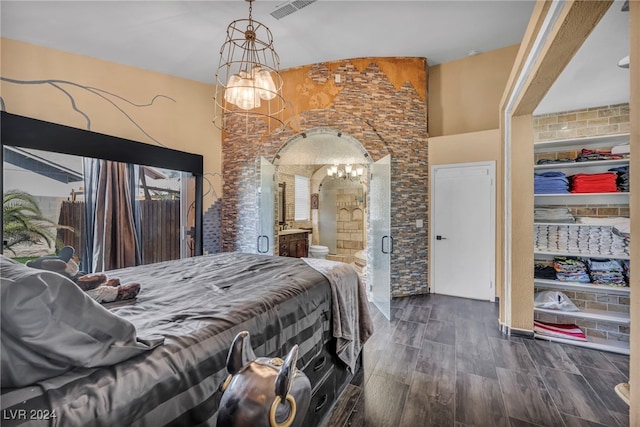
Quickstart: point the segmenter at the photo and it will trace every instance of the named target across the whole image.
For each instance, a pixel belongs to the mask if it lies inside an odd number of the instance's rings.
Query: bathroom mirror
[[[279,225],[285,224],[286,220],[286,209],[285,192],[286,184],[287,183],[283,182],[278,184],[278,221]]]

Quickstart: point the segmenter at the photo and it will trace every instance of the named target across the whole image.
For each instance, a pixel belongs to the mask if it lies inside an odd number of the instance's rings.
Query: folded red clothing
[[[534,321],[534,332],[535,332],[541,335],[549,336],[567,339],[581,341],[587,341],[586,335],[584,333],[576,324],[562,324],[538,321]]]
[[[603,193],[618,192],[617,186],[605,185],[579,185],[577,186],[572,186],[571,193]]]
[[[617,174],[613,172],[603,172],[605,173],[587,174],[578,174],[570,176],[570,179],[574,180],[583,181],[604,181],[613,180],[614,182],[617,178]]]
[[[582,193],[617,192],[618,190],[616,182],[617,176],[615,173],[609,172],[604,173],[594,174],[577,174],[570,177],[570,188],[572,193]]]

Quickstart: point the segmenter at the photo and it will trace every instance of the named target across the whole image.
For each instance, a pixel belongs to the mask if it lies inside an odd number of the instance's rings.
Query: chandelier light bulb
[[[340,179],[354,181],[362,181],[362,177],[364,173],[364,167],[361,165],[345,164],[347,165],[337,165],[336,164],[327,167],[327,176],[336,179]]]
[[[267,101],[275,98],[276,94],[276,87],[271,75],[268,71],[263,69],[262,70],[260,66],[256,66],[252,71],[252,75],[254,78],[256,87],[260,98]]]

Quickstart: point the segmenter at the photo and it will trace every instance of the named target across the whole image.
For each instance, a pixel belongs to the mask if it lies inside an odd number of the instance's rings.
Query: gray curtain
[[[94,159],[84,159],[85,190],[85,214],[86,220],[85,249],[83,253],[83,269],[87,272],[97,272],[138,265],[141,261],[139,229],[136,225],[136,219],[140,219],[139,210],[136,206],[134,193],[136,175],[134,165],[128,165],[123,163]]]

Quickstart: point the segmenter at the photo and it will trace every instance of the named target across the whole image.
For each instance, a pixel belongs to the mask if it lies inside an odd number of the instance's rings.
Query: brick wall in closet
[[[534,117],[534,137],[536,142],[628,133],[630,129],[629,104],[625,103],[564,112],[540,115]],[[544,314],[536,314],[535,318],[544,321],[565,323],[569,321],[576,323],[583,329],[588,336],[593,336],[616,340],[629,341],[629,327],[605,322]],[[582,291],[562,290],[579,308],[589,308],[610,311],[630,313],[630,297]],[[552,207],[565,206],[569,208],[574,216],[605,217],[612,217],[616,216],[629,217],[629,205],[553,205]],[[536,154],[535,160],[543,158],[557,159],[568,158],[575,158],[579,151],[568,151],[564,152]],[[609,149],[609,146],[602,146],[593,149]]]

